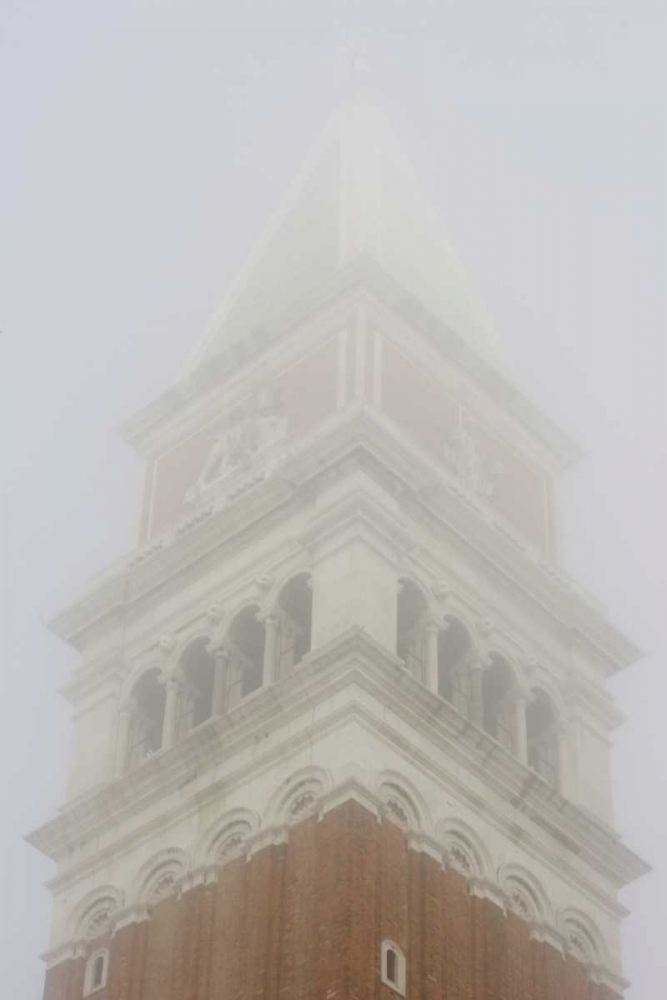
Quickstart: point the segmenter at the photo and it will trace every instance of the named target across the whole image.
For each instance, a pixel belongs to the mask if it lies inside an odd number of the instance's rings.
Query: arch
[[[492,653],[489,658],[489,664],[482,674],[482,722],[484,730],[511,753],[514,747],[513,718],[513,704],[512,699],[515,683],[514,673],[508,661],[497,653]]]
[[[447,865],[458,871],[466,877],[487,877],[493,867],[490,854],[477,832],[465,822],[456,818],[449,818],[438,824],[438,838],[443,845]]]
[[[245,809],[235,809],[227,812],[217,819],[208,829],[200,841],[196,854],[197,864],[202,865],[225,864],[242,854],[245,843],[259,828],[259,821],[257,815]]]
[[[404,663],[410,674],[419,680],[423,680],[425,672],[425,637],[423,622],[428,609],[428,601],[421,587],[408,577],[401,577],[398,582],[397,605],[396,611],[397,627],[396,649],[397,655]]]
[[[161,749],[166,701],[166,695],[161,672],[157,667],[149,667],[141,673],[135,681],[127,707],[130,714],[130,723],[124,765],[124,770],[129,771],[133,770],[149,757]]]
[[[596,924],[585,913],[575,908],[568,908],[559,915],[559,928],[565,940],[565,946],[568,953],[584,964],[589,965],[605,964],[607,956],[603,938]]]
[[[187,854],[180,848],[167,848],[154,855],[140,868],[136,878],[137,888],[136,901],[151,907],[175,893],[179,882],[187,872],[189,867],[189,860]]]
[[[405,997],[407,978],[406,959],[403,951],[393,940],[385,939],[381,945],[381,982]]]
[[[305,818],[314,812],[319,798],[332,788],[331,776],[324,769],[317,767],[307,767],[296,772],[284,781],[272,797],[266,811],[266,826],[292,824]]]
[[[528,766],[554,788],[558,789],[560,783],[558,753],[557,713],[552,698],[541,688],[534,688],[526,710],[526,731]]]
[[[499,874],[499,883],[505,894],[508,908],[525,920],[533,922],[543,922],[551,919],[551,906],[547,895],[538,879],[529,871],[522,866],[514,863],[505,864]]]
[[[96,888],[86,895],[75,907],[69,919],[69,933],[71,938],[78,940],[91,940],[109,934],[112,929],[116,915],[123,905],[124,895],[120,890],[109,885]]]
[[[106,985],[108,977],[109,951],[107,948],[99,948],[92,952],[87,959],[84,974],[84,988],[83,995],[87,996],[102,988]]]
[[[241,700],[263,686],[264,666],[265,625],[259,618],[261,611],[259,604],[255,602],[246,605],[236,612],[228,627],[227,634],[229,654],[229,681],[228,704],[231,708]]]
[[[469,659],[473,646],[470,632],[457,617],[449,615],[443,619],[443,626],[438,633],[438,693],[466,718],[471,716],[471,693]]]
[[[201,635],[190,640],[181,653],[178,659],[178,668],[182,681],[179,697],[177,729],[177,739],[183,738],[193,729],[207,721],[212,716],[216,665],[215,657],[209,650],[210,637]]]
[[[277,676],[283,676],[296,666],[311,649],[313,595],[312,590],[312,576],[307,570],[294,575],[282,586],[277,597],[276,606],[279,618],[280,630],[278,653]]]
[[[393,771],[386,771],[379,774],[376,783],[376,793],[385,806],[389,818],[403,828],[422,832],[430,828],[430,819],[427,807],[421,795],[408,779]]]

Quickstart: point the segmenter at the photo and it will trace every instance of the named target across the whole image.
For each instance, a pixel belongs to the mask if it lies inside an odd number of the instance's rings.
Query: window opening
[[[137,682],[132,693],[132,712],[131,731],[128,750],[128,770],[132,770],[161,748],[166,695],[164,685],[160,683],[159,673],[157,669],[146,672]]]
[[[265,633],[264,624],[256,618],[260,610],[258,606],[254,605],[244,609],[236,617],[230,626],[229,637],[232,652],[231,663],[230,707],[262,686]]]
[[[470,672],[467,660],[470,649],[469,637],[464,627],[455,619],[450,619],[438,634],[438,691],[441,696],[451,703],[455,709],[467,718],[470,713]]]
[[[512,750],[513,743],[512,728],[512,711],[511,694],[513,686],[513,679],[509,666],[501,657],[493,656],[491,660],[491,665],[483,672],[483,726],[486,732],[508,750]]]
[[[398,657],[402,660],[410,673],[419,680],[424,680],[424,630],[422,624],[427,608],[426,602],[420,590],[411,580],[403,578],[399,582],[399,587],[397,599],[397,637],[396,648]]]
[[[544,692],[539,690],[535,692],[533,700],[528,704],[526,714],[526,729],[528,749],[528,763],[530,767],[554,788],[558,788],[558,748],[556,726],[556,713],[550,700]]]
[[[278,675],[282,676],[299,663],[310,650],[311,646],[312,616],[312,580],[309,574],[300,574],[287,583],[281,593],[278,603],[280,611],[280,643]]]

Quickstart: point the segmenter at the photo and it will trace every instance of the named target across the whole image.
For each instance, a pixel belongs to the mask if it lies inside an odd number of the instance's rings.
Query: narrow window
[[[470,640],[464,627],[455,619],[448,619],[438,635],[438,692],[444,698],[461,714],[468,718],[470,710],[470,673],[468,663],[468,656],[470,649]]]
[[[393,948],[388,948],[386,956],[386,979],[393,984],[397,984],[397,956]]]
[[[402,950],[393,942],[386,940],[381,943],[381,981],[402,996],[405,996],[406,988],[406,961]]]
[[[106,949],[101,951],[97,951],[90,955],[86,964],[84,978],[84,998],[106,986],[108,975],[108,952]]]
[[[556,728],[557,719],[554,707],[546,694],[542,690],[537,690],[527,708],[526,719],[528,762],[529,766],[556,790],[559,786],[558,761],[558,740]]]
[[[280,624],[280,642],[278,654],[278,677],[283,676],[299,663],[310,650],[311,644],[312,616],[312,580],[309,574],[300,574],[290,580],[283,589],[278,601]]]
[[[403,578],[399,581],[397,601],[397,655],[404,662],[407,669],[417,680],[424,681],[424,636],[423,621],[427,608],[426,602],[420,590],[409,579]]]
[[[103,985],[105,960],[103,955],[98,955],[94,962],[92,971],[91,984],[93,989],[101,987]]]

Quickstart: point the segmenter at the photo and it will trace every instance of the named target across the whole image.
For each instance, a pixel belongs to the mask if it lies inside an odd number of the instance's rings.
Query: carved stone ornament
[[[219,624],[223,617],[224,612],[222,608],[216,604],[212,604],[208,609],[206,613],[208,620],[214,624]]]
[[[385,806],[389,815],[402,827],[407,828],[409,825],[409,817],[407,811],[399,801],[395,798],[388,797],[385,801]]]
[[[188,500],[197,499],[212,483],[245,466],[260,452],[284,439],[288,431],[288,419],[284,412],[284,403],[279,387],[265,387],[248,400],[238,406],[228,414],[212,446],[199,477],[186,496]]]
[[[169,868],[158,874],[150,890],[148,897],[148,903],[154,905],[170,896],[175,890],[177,882],[181,876],[181,871],[174,868]]]
[[[501,463],[490,463],[471,433],[468,423],[464,422],[448,435],[443,446],[443,456],[446,463],[465,489],[475,497],[490,498],[494,492],[494,481],[504,472]]]
[[[176,637],[170,634],[165,634],[160,639],[158,644],[161,652],[166,658],[173,652],[176,647],[177,643]]]
[[[92,940],[98,937],[109,934],[112,929],[114,913],[116,908],[115,903],[111,900],[104,900],[94,907],[86,917],[82,931],[82,937],[88,940]]]
[[[435,582],[432,587],[432,591],[435,597],[444,601],[451,595],[451,588],[448,582],[443,579]]]
[[[294,822],[305,817],[313,812],[316,802],[322,791],[322,787],[321,782],[315,779],[305,779],[298,783],[292,791],[287,812],[287,818],[288,822]]]

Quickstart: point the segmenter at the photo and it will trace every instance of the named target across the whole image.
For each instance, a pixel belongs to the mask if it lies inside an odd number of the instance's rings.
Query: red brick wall
[[[589,983],[585,968],[571,957],[565,959],[548,944],[531,942],[527,926],[513,914],[505,915],[493,903],[470,896],[464,878],[426,855],[409,850],[403,832],[388,821],[379,824],[372,813],[352,801],[327,814],[319,823],[313,816],[292,828],[288,843],[259,851],[247,862],[240,858],[220,869],[218,881],[157,904],[149,921],[124,927],[110,939],[109,985],[95,994],[96,1000],[396,1000],[396,993],[379,982],[380,942],[389,937],[407,953],[408,998],[423,1000],[616,1000],[608,989]],[[80,959],[65,961],[47,972],[44,1000],[79,1000],[82,994],[84,962]]]

